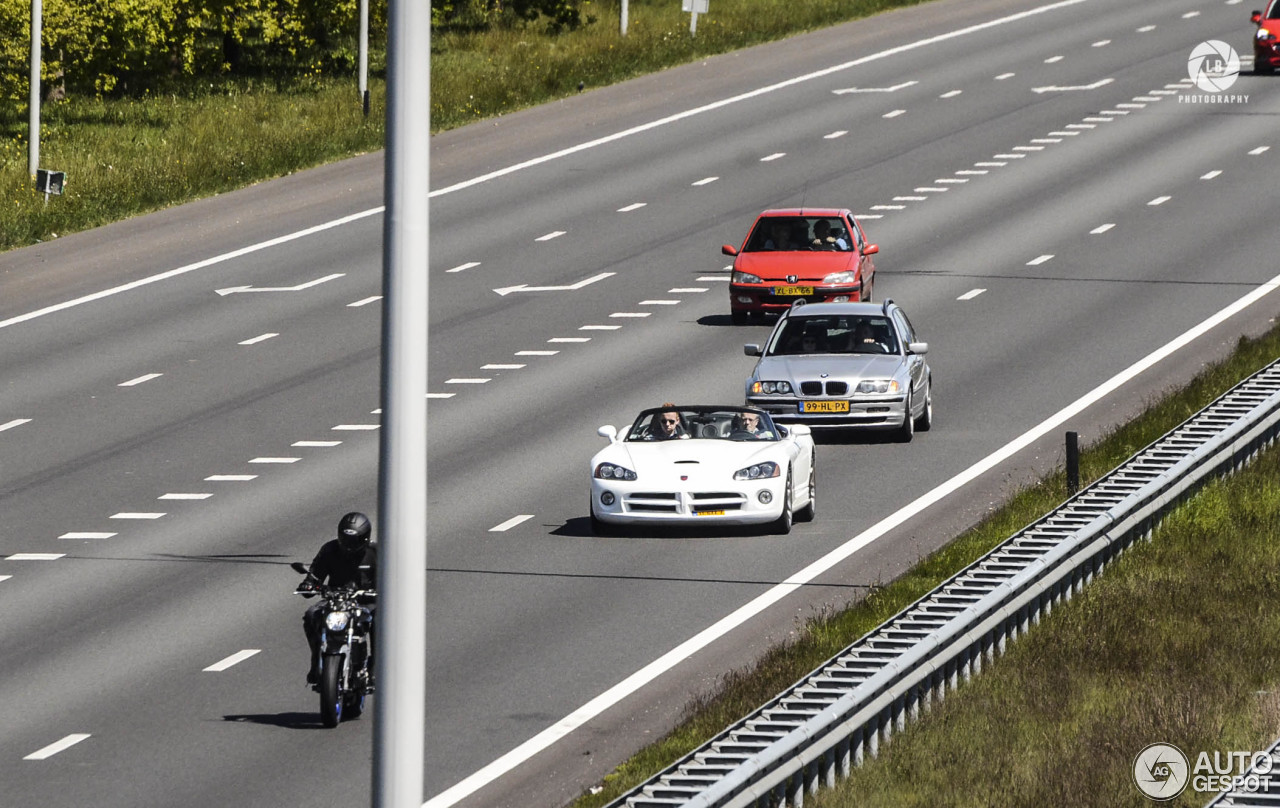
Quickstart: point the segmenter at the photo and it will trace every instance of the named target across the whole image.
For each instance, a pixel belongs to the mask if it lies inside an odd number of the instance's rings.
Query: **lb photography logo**
[[[1209,104],[1232,103],[1247,103],[1249,96],[1225,93],[1238,81],[1240,70],[1240,57],[1232,46],[1220,40],[1208,40],[1194,47],[1188,59],[1188,76],[1202,93],[1179,96],[1179,103],[1204,103]]]
[[[1230,751],[1199,752],[1193,765],[1179,747],[1166,743],[1153,743],[1143,748],[1135,758],[1132,770],[1133,782],[1141,793],[1153,801],[1164,802],[1175,799],[1189,787],[1197,794],[1216,794],[1230,791],[1246,793],[1270,792],[1274,762],[1270,752]]]

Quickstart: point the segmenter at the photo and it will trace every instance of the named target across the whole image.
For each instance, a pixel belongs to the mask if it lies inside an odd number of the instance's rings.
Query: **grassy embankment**
[[[24,246],[381,148],[384,142],[385,85],[381,78],[382,53],[371,54],[371,116],[362,117],[353,79],[303,78],[280,90],[274,82],[196,83],[183,94],[120,100],[71,99],[42,107],[40,167],[67,172],[66,193],[45,203],[28,174],[28,119],[25,105],[0,110],[0,251]],[[617,2],[582,4],[587,24],[578,30],[550,36],[540,24],[474,33],[445,32],[432,35],[432,129],[437,132],[576,93],[579,82],[594,88],[716,54],[920,2],[907,0],[722,0],[699,19],[696,39],[689,36],[689,18],[673,0],[631,0],[628,37],[619,36]]]
[[[1128,779],[1134,757],[1147,743],[1172,742],[1187,752],[1255,749],[1280,734],[1280,540],[1280,451],[1273,449],[1245,475],[1211,487],[1166,521],[1153,542],[1140,544],[1074,601],[1059,609],[983,674],[883,748],[881,758],[859,769],[846,785],[814,802],[824,806],[1003,806],[1147,804]],[[754,667],[725,675],[715,691],[691,699],[681,725],[608,776],[601,793],[580,797],[573,808],[601,806],[693,749],[788,686],[1067,497],[1065,473],[1055,474],[1013,496],[1007,505],[891,583],[876,589],[850,609],[813,619],[792,643],[772,649]],[[1257,340],[1241,340],[1234,355],[1153,404],[1148,412],[1082,451],[1081,478],[1086,485],[1186,419],[1242,379],[1280,357],[1279,326]]]

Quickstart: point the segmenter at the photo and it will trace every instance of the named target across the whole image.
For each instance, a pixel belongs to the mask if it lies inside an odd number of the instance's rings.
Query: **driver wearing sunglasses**
[[[647,436],[648,440],[688,439],[690,436],[684,427],[679,411],[672,409],[659,413],[654,419]],[[663,404],[663,408],[675,406],[668,402]]]

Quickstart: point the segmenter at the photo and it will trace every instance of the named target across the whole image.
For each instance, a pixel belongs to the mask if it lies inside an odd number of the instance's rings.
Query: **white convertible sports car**
[[[760,409],[732,406],[666,406],[643,411],[624,435],[608,424],[597,431],[611,442],[591,459],[591,526],[596,535],[606,535],[612,527],[628,525],[722,524],[743,525],[771,523],[774,533],[788,534],[793,520],[810,521],[816,513],[815,448],[808,425],[780,426]]]

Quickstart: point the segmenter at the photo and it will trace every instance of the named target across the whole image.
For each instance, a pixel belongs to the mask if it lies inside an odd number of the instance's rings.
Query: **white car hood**
[[[705,439],[684,440],[621,442],[612,444],[593,457],[593,467],[600,462],[609,462],[624,466],[636,472],[639,483],[648,482],[658,486],[687,486],[731,483],[735,471],[769,459],[785,466],[785,441],[754,442]]]
[[[823,355],[772,356],[761,359],[756,369],[755,378],[763,380],[782,380],[793,381],[819,379],[824,372],[828,378],[846,380],[851,382],[879,378],[892,378],[902,369],[903,357],[899,355],[856,354]]]

